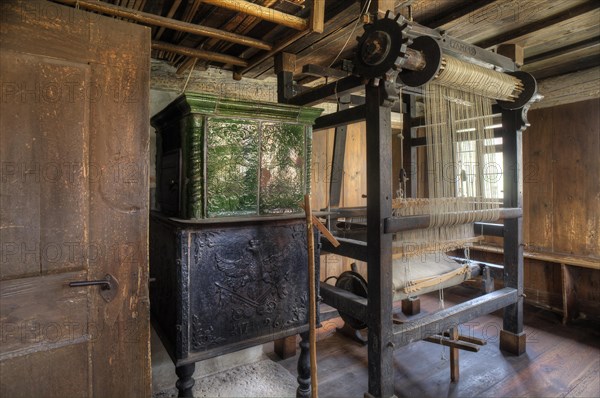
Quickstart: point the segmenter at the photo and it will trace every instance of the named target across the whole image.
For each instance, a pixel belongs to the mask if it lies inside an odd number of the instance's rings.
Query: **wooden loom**
[[[519,355],[525,352],[525,335],[523,331],[523,257],[521,221],[522,213],[521,134],[527,125],[526,114],[530,104],[538,98],[536,80],[528,74],[517,70],[514,62],[505,57],[444,35],[437,31],[407,21],[400,15],[394,17],[388,12],[385,17],[365,27],[365,33],[359,40],[354,63],[354,75],[294,95],[292,67],[285,62],[287,55],[280,56],[276,63],[279,84],[279,101],[299,105],[311,105],[333,99],[342,104],[338,112],[317,118],[314,131],[366,121],[367,147],[367,208],[337,209],[329,216],[335,220],[362,217],[366,219],[363,237],[338,238],[342,245],[335,248],[326,241],[321,242],[324,251],[368,262],[368,294],[359,295],[356,291],[321,283],[321,294],[324,302],[336,308],[339,313],[368,327],[369,390],[366,396],[393,397],[393,349],[420,340],[439,340],[440,344],[454,346],[460,339],[457,333],[458,325],[480,316],[504,308],[504,318],[500,341],[500,349]],[[495,101],[492,114],[500,114],[504,169],[503,180],[504,199],[500,206],[485,200],[482,192],[467,199],[457,198],[457,186],[444,187],[422,206],[412,206],[411,199],[401,199],[398,209],[394,209],[392,187],[391,110],[401,91],[409,116],[414,110],[414,97],[428,95],[423,86],[435,80],[444,87],[457,88]],[[442,284],[433,274],[417,280],[406,280],[399,290],[395,285],[394,258],[406,256],[405,252],[394,254],[394,247],[413,231],[448,227],[473,228],[474,223],[479,230],[504,236],[504,288],[463,303],[420,318],[418,322],[394,323],[392,316],[393,299],[403,290],[406,295],[425,292],[481,275],[485,270],[473,263],[446,271]],[[343,165],[343,146],[336,131],[333,170],[340,170]],[[427,140],[446,140],[445,134],[457,134],[457,125],[451,128],[444,127],[427,134]],[[351,93],[365,89],[365,101],[350,109]],[[463,246],[472,237],[459,233],[453,233],[455,247]],[[457,351],[451,351],[452,377],[458,379]],[[332,178],[331,197],[339,197],[339,179]],[[480,221],[492,222],[503,221],[503,226],[486,227]],[[488,124],[492,112],[487,112],[482,120]],[[410,131],[410,119],[405,119],[405,131]],[[449,195],[459,204],[455,207],[448,202]],[[454,136],[449,139],[453,148],[458,139]],[[413,209],[412,213],[403,211],[403,207]],[[434,125],[435,116],[426,121]],[[438,123],[442,125],[447,121],[442,117]],[[481,121],[475,131],[484,128]],[[474,139],[485,140],[485,135]]]

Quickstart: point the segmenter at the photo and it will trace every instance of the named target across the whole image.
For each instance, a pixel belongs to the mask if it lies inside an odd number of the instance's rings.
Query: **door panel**
[[[7,374],[20,375],[21,380],[17,383],[1,382],[0,394],[5,397],[90,397],[89,392],[81,389],[81,381],[87,381],[89,375],[87,362],[88,358],[86,350],[81,348],[82,344],[72,344],[67,346],[15,358],[10,361],[0,361],[0,373],[4,379]]]
[[[5,258],[0,277],[4,279],[66,270],[87,268],[87,262],[82,250],[87,246],[85,231],[88,227],[89,201],[88,184],[84,175],[84,166],[88,164],[89,103],[85,101],[75,101],[75,94],[89,86],[89,65],[73,63],[46,57],[4,50],[0,56],[0,67],[3,84],[2,116],[0,126],[3,136],[0,157],[2,161],[2,198],[11,202],[3,204],[3,226],[1,231],[5,252]]]
[[[148,111],[150,32],[149,28],[43,1],[14,1],[2,1],[0,40],[2,99],[0,103],[0,158],[2,175],[0,181],[0,333],[0,391],[3,396],[47,396],[144,397],[150,395],[149,306],[147,289],[148,161]],[[119,283],[116,296],[108,303],[100,294],[100,286],[69,288],[70,281],[102,279],[110,273]]]
[[[0,322],[2,326],[2,351],[0,355],[1,362],[33,352],[49,350],[60,346],[88,341],[95,332],[88,322],[88,288],[64,288],[68,281],[86,279],[86,271],[76,271],[40,277],[34,277],[14,279],[0,282],[0,299],[2,311],[0,315]],[[85,344],[81,349],[87,352]],[[3,388],[6,383],[2,380]]]

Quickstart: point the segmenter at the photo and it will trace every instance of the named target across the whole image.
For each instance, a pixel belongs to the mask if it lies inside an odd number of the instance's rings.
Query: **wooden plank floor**
[[[461,333],[488,340],[488,344],[482,347],[479,353],[460,351],[460,382],[450,383],[448,348],[436,344],[420,342],[395,350],[395,392],[398,397],[507,397],[525,396],[546,397],[600,397],[600,329],[598,325],[588,321],[566,326],[561,325],[559,315],[526,305],[525,318],[525,330],[527,334],[527,353],[520,357],[502,353],[498,347],[498,336],[502,325],[501,312],[481,317],[461,326]],[[339,319],[325,322],[317,346],[318,356],[319,390],[321,397],[362,397],[367,390],[367,348],[335,332],[335,325],[342,325]],[[478,294],[474,289],[460,286],[445,290],[446,306],[463,301]],[[422,311],[433,312],[439,307],[437,293],[422,298]],[[296,375],[296,356],[279,362],[291,372]]]

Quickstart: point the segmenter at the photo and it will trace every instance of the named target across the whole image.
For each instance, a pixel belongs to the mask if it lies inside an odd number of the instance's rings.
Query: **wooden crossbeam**
[[[420,318],[417,320],[398,325],[394,325],[394,338],[396,347],[401,347],[440,333],[457,325],[463,323],[505,307],[518,301],[518,294],[516,289],[512,288],[504,288],[488,294]]]
[[[230,64],[244,67],[247,66],[247,61],[236,57],[220,53],[182,46],[180,46],[169,43],[157,41],[152,41],[152,49],[157,50],[170,52],[194,58],[218,62],[226,64]]]
[[[585,49],[590,47],[597,46],[600,42],[600,37],[596,36],[596,37],[589,38],[566,46],[561,47],[539,54],[525,58],[525,64],[529,64],[545,60],[556,57],[576,51]]]
[[[271,22],[292,28],[300,31],[305,30],[309,27],[309,22],[305,19],[276,10],[272,8],[265,7],[243,0],[202,0],[204,3],[249,15]]]
[[[73,6],[78,5],[80,8],[113,16],[120,17],[138,22],[146,25],[159,26],[183,32],[209,37],[215,38],[265,50],[270,51],[272,48],[271,44],[260,40],[245,36],[191,23],[181,21],[157,15],[110,4],[96,0],[52,0],[55,2]]]

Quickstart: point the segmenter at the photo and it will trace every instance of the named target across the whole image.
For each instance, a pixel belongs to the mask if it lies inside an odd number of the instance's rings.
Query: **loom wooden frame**
[[[513,172],[503,174],[504,202],[502,211],[504,243],[504,288],[422,318],[415,322],[394,325],[392,319],[392,233],[402,224],[402,229],[421,228],[426,220],[411,220],[392,216],[392,191],[391,106],[386,106],[381,89],[369,84],[364,86],[360,78],[352,75],[335,83],[335,94],[328,85],[292,96],[293,75],[290,67],[283,64],[278,73],[279,101],[300,105],[306,105],[322,102],[332,95],[343,98],[364,88],[366,95],[365,108],[359,108],[360,120],[366,120],[367,150],[367,243],[340,239],[341,245],[337,249],[337,254],[368,262],[369,297],[366,299],[322,283],[321,290],[326,303],[363,318],[368,326],[368,359],[369,389],[365,396],[382,397],[394,397],[393,349],[438,334],[480,316],[504,308],[504,316],[500,342],[500,349],[519,355],[525,352],[525,335],[523,331],[523,276],[522,215],[522,132],[525,127],[522,109],[511,111],[495,108],[493,112],[502,114],[503,161],[505,169]],[[321,128],[336,127],[336,131],[347,124],[357,122],[357,115],[346,111],[342,105],[339,112],[316,119],[315,124]],[[405,134],[411,131],[410,115],[414,107],[413,93],[403,95],[406,105]],[[333,158],[344,160],[343,146],[335,144]],[[412,157],[416,155],[415,149],[405,144],[405,155]],[[332,172],[339,172],[344,163],[332,166]],[[323,248],[327,251],[328,243],[322,242]]]

